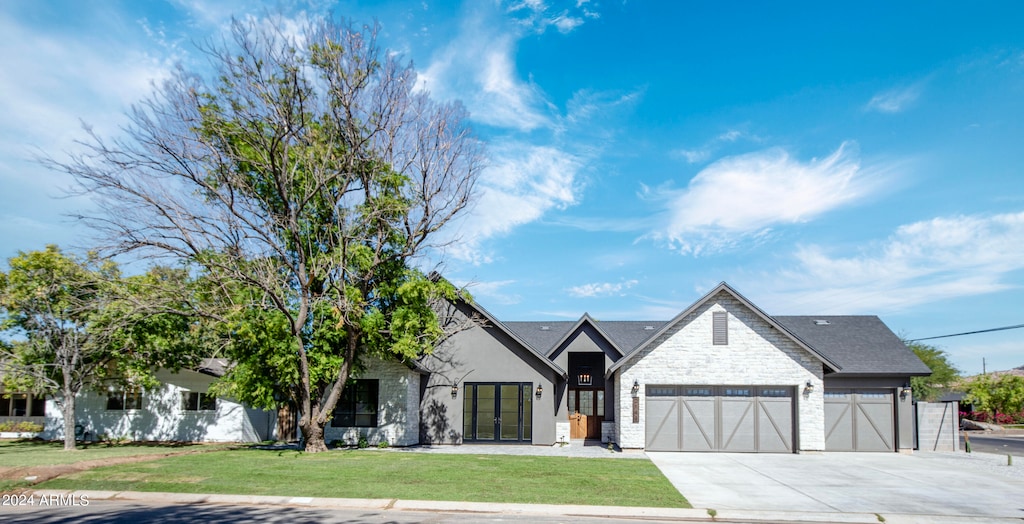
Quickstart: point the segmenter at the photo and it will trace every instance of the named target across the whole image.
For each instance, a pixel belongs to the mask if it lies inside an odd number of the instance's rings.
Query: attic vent
[[[543,331],[547,331],[550,330],[550,327],[548,326],[542,326],[539,328]]]
[[[644,325],[644,330],[654,330],[654,327],[649,325],[645,326]]]
[[[831,324],[829,320],[817,319],[819,320],[814,320],[814,324],[820,326],[826,326]]]
[[[728,339],[727,312],[713,312],[713,345],[728,345]]]

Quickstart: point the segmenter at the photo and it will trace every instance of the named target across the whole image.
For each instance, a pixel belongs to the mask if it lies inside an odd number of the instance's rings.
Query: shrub
[[[364,436],[360,436],[359,441],[358,439],[357,447],[361,449],[367,448],[369,447],[369,443],[368,439]]]
[[[11,421],[0,423],[0,432],[14,432],[37,433],[43,431],[44,427],[40,424],[27,421],[19,421],[17,422]]]

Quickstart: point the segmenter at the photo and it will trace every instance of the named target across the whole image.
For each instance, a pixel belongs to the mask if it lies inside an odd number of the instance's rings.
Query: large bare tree
[[[117,252],[140,251],[187,260],[210,288],[211,302],[225,306],[210,314],[233,340],[228,355],[236,364],[227,377],[232,395],[265,407],[288,399],[298,405],[306,451],[325,451],[324,428],[350,376],[365,355],[411,359],[429,350],[445,332],[433,301],[455,297],[452,285],[417,270],[417,257],[437,246],[440,230],[468,206],[482,159],[482,147],[469,130],[466,113],[460,103],[439,103],[417,88],[413,66],[377,47],[377,26],[358,27],[325,19],[312,22],[299,34],[287,34],[282,24],[264,20],[234,21],[229,38],[204,47],[214,72],[204,75],[179,70],[129,113],[130,123],[122,136],[109,140],[91,133],[85,153],[50,165],[73,175],[99,201],[103,214],[81,217],[108,234],[109,246]]]

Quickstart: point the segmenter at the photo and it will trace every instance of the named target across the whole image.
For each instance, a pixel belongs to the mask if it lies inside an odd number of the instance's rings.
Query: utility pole
[[[986,367],[986,361],[984,357],[983,358],[983,375],[986,374],[987,374]]]

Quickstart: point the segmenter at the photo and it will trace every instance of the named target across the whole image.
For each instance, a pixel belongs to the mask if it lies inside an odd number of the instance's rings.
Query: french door
[[[463,440],[467,442],[532,442],[532,383],[466,383],[464,398],[464,429]]]

